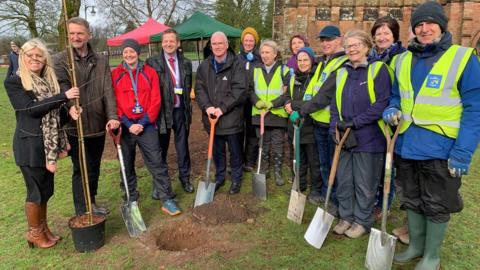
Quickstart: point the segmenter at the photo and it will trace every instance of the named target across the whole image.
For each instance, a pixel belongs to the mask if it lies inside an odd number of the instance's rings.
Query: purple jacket
[[[296,56],[296,54],[292,54],[292,55],[288,60],[286,65],[290,68],[294,70],[295,72],[298,68]]]
[[[372,153],[385,152],[386,148],[386,141],[376,121],[381,119],[383,111],[387,106],[391,88],[391,81],[387,66],[383,66],[374,80],[376,98],[376,102],[372,105],[370,102],[367,85],[367,65],[361,65],[355,68],[348,61],[345,65],[348,75],[342,95],[342,115],[343,121],[353,121],[354,125],[354,134],[358,145],[350,150],[354,152],[370,152]],[[334,133],[335,126],[339,119],[339,113],[336,104],[336,98],[334,95],[331,104],[331,114],[330,133]]]

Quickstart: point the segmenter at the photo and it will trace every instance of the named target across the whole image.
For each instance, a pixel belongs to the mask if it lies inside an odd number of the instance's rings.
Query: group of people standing
[[[324,202],[334,149],[340,138],[348,134],[341,153],[331,201],[340,220],[333,230],[336,234],[357,238],[369,232],[381,207],[382,196],[388,196],[390,206],[395,192],[403,210],[407,211],[407,227],[396,231],[400,240],[409,244],[407,251],[395,255],[394,262],[403,263],[422,257],[415,269],[438,269],[440,262],[439,253],[451,213],[462,211],[463,204],[459,191],[462,175],[466,174],[479,139],[480,81],[474,76],[480,73],[480,62],[472,49],[452,44],[452,37],[447,29],[448,19],[439,3],[427,2],[417,7],[411,18],[411,38],[406,49],[399,40],[400,28],[396,20],[388,16],[377,19],[369,33],[354,28],[343,35],[335,24],[326,26],[318,33],[322,57],[317,57],[305,36],[295,35],[290,40],[291,56],[286,65],[282,64],[281,50],[275,40],[261,40],[254,28],[248,27],[242,32],[240,54],[234,53],[225,34],[217,31],[210,38],[211,53],[197,69],[194,91],[205,129],[210,130],[210,118],[217,118],[214,138],[213,157],[216,169],[216,190],[224,186],[228,168],[231,176],[230,195],[240,192],[244,171],[254,171],[258,159],[262,160],[260,171],[266,173],[273,162],[273,178],[278,187],[286,184],[283,174],[284,142],[292,142],[294,125],[300,128],[300,191],[309,189],[308,200],[316,205]],[[66,135],[62,135],[62,125],[82,117],[85,124],[85,143],[94,211],[105,215],[107,210],[97,205],[95,199],[106,129],[122,128],[121,140],[131,200],[137,201],[140,195],[136,188],[135,149],[138,145],[153,180],[152,198],[162,200],[162,210],[172,216],[181,212],[175,202],[166,162],[170,135],[174,133],[180,182],[185,192],[192,192],[188,138],[192,114],[190,91],[192,87],[192,65],[179,50],[180,38],[173,29],[163,32],[161,53],[144,61],[140,61],[140,45],[134,40],[126,40],[122,45],[123,61],[111,73],[105,58],[96,54],[89,45],[90,34],[88,22],[79,18],[69,20],[69,38],[74,48],[79,89],[71,85],[65,52],[57,54],[53,63],[41,42],[33,40],[26,43],[20,52],[19,75],[8,78],[5,84],[17,117],[17,127],[14,139],[14,152],[27,184],[27,218],[29,225],[28,242],[45,248],[56,242],[46,223],[46,203],[53,192],[54,161],[70,150],[73,166],[72,184],[76,214],[85,213],[77,154],[78,146],[75,127],[67,124]],[[392,129],[400,129],[394,157],[395,185],[390,194],[383,194],[383,168],[385,163],[386,139]],[[258,138],[260,134],[260,114],[264,114],[263,154],[258,158]],[[81,110],[68,101],[80,96]],[[230,154],[227,167],[226,146]],[[48,134],[52,129],[57,137]]]
[[[135,152],[137,144],[153,180],[152,198],[162,202],[162,211],[171,216],[180,214],[170,180],[166,158],[171,134],[173,129],[179,170],[179,179],[185,192],[191,193],[195,191],[190,181],[190,160],[188,146],[188,136],[192,110],[189,91],[192,85],[192,64],[178,50],[180,43],[178,35],[174,30],[166,30],[163,35],[162,50],[158,55],[150,57],[146,62],[140,60],[140,45],[134,40],[125,40],[122,45],[123,62],[111,71],[107,58],[96,53],[89,43],[91,36],[89,22],[76,16],[67,22],[69,43],[72,47],[77,87],[73,87],[69,58],[66,50],[51,57],[44,43],[38,39],[29,40],[19,49],[18,71],[8,75],[4,83],[11,103],[15,111],[17,123],[13,141],[14,157],[23,175],[27,189],[25,209],[29,229],[26,235],[30,247],[48,248],[55,245],[61,238],[49,231],[47,219],[47,204],[54,191],[54,175],[57,159],[70,155],[72,163],[72,190],[75,213],[80,216],[86,213],[86,208],[80,168],[79,151],[79,135],[75,121],[81,117],[83,124],[83,140],[93,215],[108,215],[108,209],[99,205],[96,200],[102,153],[105,146],[106,132],[110,130],[121,132],[120,140],[131,201],[137,201],[140,195],[137,189],[137,177],[135,171]],[[73,99],[79,99],[80,108],[75,106]]]

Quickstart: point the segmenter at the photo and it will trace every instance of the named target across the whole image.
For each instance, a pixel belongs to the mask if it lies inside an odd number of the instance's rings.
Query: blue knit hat
[[[438,24],[443,32],[447,31],[448,19],[444,11],[442,5],[437,2],[433,1],[429,1],[422,4],[416,8],[411,17],[411,26],[413,31],[415,31],[415,27],[422,22],[432,22]]]
[[[304,47],[300,49],[299,50],[297,53],[296,57],[298,60],[298,55],[302,52],[306,53],[308,55],[312,62],[313,64],[315,61],[315,53],[311,47]]]
[[[141,47],[140,45],[136,40],[132,39],[127,39],[122,43],[121,48],[122,53],[124,49],[128,47],[129,47],[136,51],[136,52],[139,56],[141,51]]]

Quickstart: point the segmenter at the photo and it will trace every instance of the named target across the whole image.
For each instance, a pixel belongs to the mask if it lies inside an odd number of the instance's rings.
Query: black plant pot
[[[105,241],[105,224],[106,218],[102,216],[93,216],[93,221],[92,225],[88,224],[88,215],[81,216],[76,216],[71,218],[68,223],[71,230],[75,248],[79,252],[91,252],[96,250],[100,248],[104,245]]]

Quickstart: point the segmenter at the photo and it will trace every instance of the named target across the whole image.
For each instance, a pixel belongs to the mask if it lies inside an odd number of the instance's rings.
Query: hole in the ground
[[[162,230],[156,238],[156,245],[160,250],[175,251],[182,251],[191,250],[196,248],[206,243],[209,236],[208,232],[197,225],[196,227],[189,221],[175,223]]]

